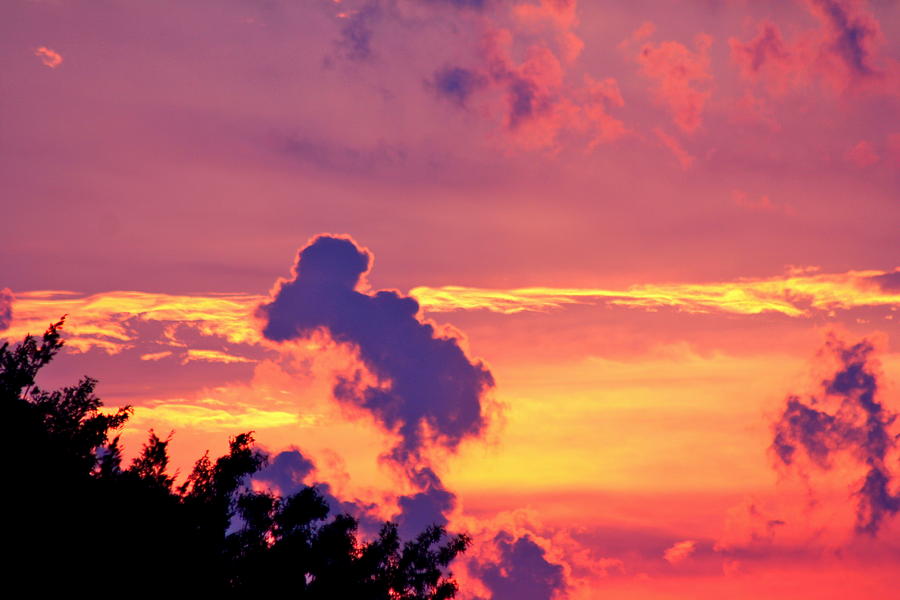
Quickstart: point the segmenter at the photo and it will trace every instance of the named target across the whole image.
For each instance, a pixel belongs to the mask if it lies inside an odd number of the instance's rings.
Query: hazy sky
[[[149,428],[174,432],[174,462],[184,472],[205,448],[222,452],[229,436],[250,429],[271,453],[296,450],[316,467],[275,475],[254,485],[328,482],[334,497],[374,518],[396,518],[412,527],[436,519],[475,535],[476,545],[456,568],[467,600],[626,598],[896,598],[900,569],[897,425],[900,367],[900,3],[889,0],[252,0],[186,1],[6,0],[0,7],[0,331],[14,341],[67,313],[68,350],[52,364],[45,385],[62,385],[91,374],[106,405],[138,407],[124,438],[133,453]]]

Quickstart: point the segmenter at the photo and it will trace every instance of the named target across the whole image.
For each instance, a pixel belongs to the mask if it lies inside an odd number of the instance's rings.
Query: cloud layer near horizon
[[[411,301],[427,313],[482,310],[503,314],[560,310],[568,306],[597,304],[649,311],[671,309],[688,313],[754,315],[773,313],[799,318],[863,308],[883,309],[888,319],[900,308],[899,271],[862,270],[830,274],[812,271],[785,276],[714,283],[639,284],[625,289],[535,287],[506,289],[489,289],[460,286],[414,287],[405,302],[394,291],[380,297],[386,300],[395,297],[407,306],[404,313],[417,314]],[[133,320],[144,322],[178,323],[204,334],[219,337],[233,344],[259,344],[262,338],[256,323],[255,311],[266,296],[254,294],[179,295],[133,291],[118,291],[87,295],[68,291],[21,291],[7,294],[6,324],[10,329],[5,335],[12,338],[43,331],[51,315],[70,314],[71,331],[67,338],[70,346],[83,351],[96,347],[114,354],[133,342],[135,333],[128,325]],[[225,354],[195,354],[191,357],[185,355],[184,360],[230,360]],[[14,306],[16,319],[9,318]],[[153,360],[155,355],[147,355],[146,360]]]

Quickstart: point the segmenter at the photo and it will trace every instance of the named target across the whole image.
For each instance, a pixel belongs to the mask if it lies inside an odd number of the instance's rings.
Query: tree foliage
[[[5,564],[9,584],[20,583],[33,593],[48,592],[217,594],[227,596],[277,592],[304,599],[439,600],[454,598],[458,587],[447,567],[471,542],[465,534],[450,535],[440,526],[429,527],[413,540],[401,541],[395,523],[385,522],[379,534],[369,541],[360,540],[357,521],[347,513],[330,516],[327,502],[313,486],[287,497],[247,489],[247,478],[266,464],[267,457],[254,447],[251,432],[232,437],[228,453],[214,460],[204,454],[181,486],[168,471],[170,436],[164,439],[151,432],[139,455],[125,467],[118,433],[133,412],[130,406],[108,412],[94,393],[96,380],[85,377],[72,387],[49,391],[36,386],[35,378],[62,348],[60,319],[39,338],[28,336],[17,346],[0,345],[0,417],[7,430],[2,439],[2,467],[8,476],[7,547],[12,551]]]

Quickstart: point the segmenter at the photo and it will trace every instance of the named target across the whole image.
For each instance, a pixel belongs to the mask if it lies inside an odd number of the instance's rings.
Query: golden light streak
[[[409,292],[426,312],[448,312],[464,310],[483,310],[503,314],[550,311],[573,305],[603,304],[652,311],[670,308],[686,313],[751,315],[776,313],[795,318],[863,307],[885,307],[896,311],[900,305],[900,289],[885,289],[876,282],[875,277],[896,274],[900,271],[861,270],[837,274],[826,274],[794,269],[784,276],[761,279],[742,279],[730,282],[653,284],[636,285],[625,289],[531,287],[502,290],[459,286],[417,287]],[[9,339],[20,339],[28,333],[40,334],[50,322],[67,313],[67,342],[70,348],[81,351],[97,348],[113,354],[131,346],[136,335],[129,322],[134,321],[169,323],[164,335],[171,346],[186,347],[175,335],[176,326],[187,325],[202,335],[221,338],[230,343],[259,344],[263,339],[254,313],[267,296],[248,294],[183,295],[122,291],[84,295],[67,291],[50,290],[15,293],[12,324],[2,335]],[[246,358],[215,350],[190,349],[186,361],[251,362]],[[144,361],[163,357],[157,353],[145,356]]]
[[[239,362],[252,363],[257,361],[244,357],[229,354],[224,352],[213,350],[201,350],[189,349],[185,357],[182,361],[182,365],[193,361],[198,361],[228,363],[235,363]]]
[[[731,282],[700,284],[649,284],[633,286],[623,290],[537,287],[502,290],[454,286],[413,288],[410,293],[429,312],[448,312],[460,310],[485,310],[505,314],[513,314],[526,311],[543,312],[573,304],[590,304],[604,302],[611,305],[650,310],[672,308],[689,313],[708,313],[721,312],[733,314],[752,315],[768,312],[780,313],[792,317],[807,317],[818,311],[828,312],[863,307],[900,307],[900,291],[885,290],[872,278],[893,273],[873,270],[833,274],[793,274],[785,277],[762,279],[744,279]]]
[[[13,306],[13,320],[9,329],[3,332],[4,337],[15,339],[30,333],[39,334],[45,330],[49,322],[67,313],[66,338],[68,347],[83,352],[95,347],[113,354],[126,349],[135,335],[126,324],[128,320],[170,322],[190,326],[203,335],[220,337],[231,343],[258,343],[262,337],[255,321],[254,312],[264,297],[259,295],[237,294],[193,295],[175,295],[127,291],[117,291],[87,295],[66,291],[49,290],[16,293]],[[195,358],[210,360],[212,355],[194,351]],[[173,345],[179,345],[173,338]]]
[[[245,430],[260,430],[285,426],[310,427],[316,425],[320,417],[314,414],[303,415],[293,412],[274,410],[266,410],[255,407],[242,407],[231,404],[218,407],[214,401],[210,406],[172,401],[160,401],[147,406],[137,407],[128,424],[132,427],[143,427],[155,424],[163,423],[168,427],[189,428],[213,432],[230,432]]]

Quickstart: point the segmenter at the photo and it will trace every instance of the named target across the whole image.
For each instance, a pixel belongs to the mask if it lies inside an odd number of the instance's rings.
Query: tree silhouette
[[[267,457],[254,447],[251,432],[232,437],[228,453],[214,460],[204,454],[181,486],[167,470],[170,436],[164,439],[151,432],[139,455],[125,468],[118,434],[132,413],[131,406],[108,412],[94,393],[96,380],[85,377],[75,386],[49,392],[36,386],[35,378],[63,347],[60,319],[38,339],[30,335],[12,349],[7,342],[0,346],[0,418],[6,429],[0,438],[3,472],[7,475],[6,586],[20,584],[32,593],[56,592],[220,595],[228,597],[277,591],[302,599],[441,600],[453,598],[459,587],[446,567],[471,544],[466,534],[449,535],[442,526],[431,526],[411,540],[401,541],[395,523],[386,522],[371,541],[360,540],[357,521],[347,513],[330,516],[327,502],[313,486],[286,497],[247,489],[246,480],[267,463]]]

